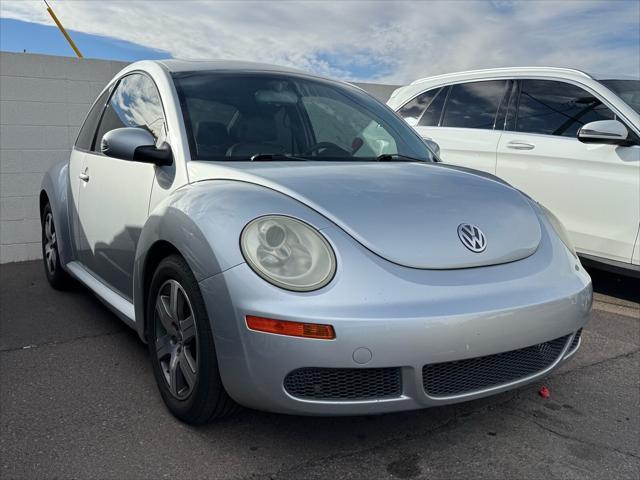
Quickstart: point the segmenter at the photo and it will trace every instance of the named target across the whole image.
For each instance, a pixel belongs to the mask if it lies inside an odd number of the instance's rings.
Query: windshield
[[[640,80],[621,80],[612,79],[608,80],[602,80],[601,83],[603,84],[615,93],[626,103],[638,113],[640,113]]]
[[[388,159],[434,161],[434,156],[421,138],[404,122],[385,106],[358,89],[334,82],[293,75],[262,73],[235,74],[216,72],[191,72],[173,74],[180,101],[193,159],[219,161],[261,159],[286,160],[289,156],[293,160],[370,161],[385,157]]]

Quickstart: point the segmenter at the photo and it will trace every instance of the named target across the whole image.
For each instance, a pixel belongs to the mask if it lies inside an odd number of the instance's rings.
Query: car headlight
[[[545,214],[549,222],[552,226],[559,237],[575,258],[578,258],[575,248],[569,236],[569,235],[561,221],[549,210],[541,204],[538,204],[542,210]]]
[[[252,269],[263,278],[276,286],[295,291],[310,291],[320,289],[332,280],[336,269],[335,254],[327,241],[317,230],[305,223],[290,217],[275,215],[269,215],[254,219],[243,230],[240,243],[243,255]]]

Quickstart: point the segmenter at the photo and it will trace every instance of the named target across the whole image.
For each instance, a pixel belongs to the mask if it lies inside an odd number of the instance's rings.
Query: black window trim
[[[150,79],[156,89],[160,102],[163,114],[165,132],[168,139],[169,131],[166,112],[163,99],[157,84],[153,78],[148,72],[141,70],[133,70],[126,73],[109,83],[106,88],[102,90],[87,112],[87,116],[105,90],[109,90],[109,93],[102,108],[98,121],[94,130],[90,148],[89,150],[77,147],[76,148],[77,137],[72,149],[75,150],[100,156],[105,156],[102,152],[94,151],[97,134],[107,107],[115,91],[123,79],[134,74],[141,74]],[[83,127],[87,119],[85,116],[85,122],[83,122]],[[82,127],[79,130],[78,137],[81,129]]]

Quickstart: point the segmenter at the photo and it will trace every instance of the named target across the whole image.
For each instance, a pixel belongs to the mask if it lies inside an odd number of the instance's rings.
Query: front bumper
[[[502,265],[462,270],[415,270],[391,264],[363,249],[339,229],[324,230],[338,254],[339,271],[332,283],[318,292],[302,293],[284,291],[265,282],[244,263],[200,282],[212,325],[222,380],[228,392],[238,403],[252,408],[292,414],[331,415],[369,414],[422,408],[478,398],[523,385],[549,373],[576,351],[572,346],[573,335],[588,322],[592,299],[591,279],[556,237],[544,236],[538,251],[526,259]],[[556,359],[543,369],[512,381],[455,395],[437,396],[427,394],[423,385],[423,369],[425,365],[487,356],[540,344],[566,336]],[[295,397],[284,388],[285,377],[293,371],[304,367],[342,369],[399,368],[402,386],[396,396],[382,398],[326,400]],[[245,324],[245,315],[333,325],[337,339],[329,341],[299,338],[250,331]]]

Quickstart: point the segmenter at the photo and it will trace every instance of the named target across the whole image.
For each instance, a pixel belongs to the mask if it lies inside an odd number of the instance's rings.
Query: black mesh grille
[[[284,386],[288,393],[296,397],[321,400],[362,400],[389,397],[396,397],[401,395],[401,379],[400,368],[347,369],[333,368],[301,368],[290,373],[285,377]]]
[[[568,335],[551,341],[516,350],[493,355],[443,363],[424,365],[423,370],[423,385],[426,393],[431,396],[441,396],[458,395],[508,383],[534,374],[548,367],[557,360],[568,340]]]
[[[580,340],[582,329],[581,327],[576,333],[568,350],[568,352],[571,352],[577,348]]]

